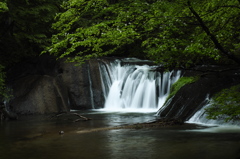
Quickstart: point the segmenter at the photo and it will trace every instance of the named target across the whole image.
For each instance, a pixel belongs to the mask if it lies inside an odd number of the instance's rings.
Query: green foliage
[[[26,40],[31,43],[34,44],[39,44],[36,46],[40,47],[45,46],[48,34],[50,34],[50,30],[47,28],[50,27],[56,12],[58,11],[58,6],[56,6],[56,2],[60,2],[59,1],[55,1],[37,0],[33,2],[30,1],[8,0],[9,11],[11,11],[9,13],[12,19],[15,23],[14,24],[14,32],[15,38],[19,41]]]
[[[4,81],[5,77],[5,73],[3,71],[4,68],[1,64],[0,67],[0,94],[1,92],[0,96],[3,96],[2,92],[4,92],[5,86],[5,79]]]
[[[4,100],[8,100],[13,96],[10,94],[10,90],[7,88],[6,89],[5,82],[6,75],[4,71],[4,66],[0,65],[0,102],[3,102]]]
[[[33,1],[23,0],[1,0],[0,5],[0,99],[5,98],[5,100],[10,98],[10,91],[5,86],[5,82],[6,76],[4,72],[4,68],[7,69],[24,58],[38,56],[45,47],[50,44],[50,38],[53,32],[51,28],[52,23],[54,19],[56,12],[59,12],[59,7],[63,0],[37,0]]]
[[[203,30],[203,26],[199,23],[198,19],[193,15],[187,2],[191,3],[191,6],[198,14],[213,36],[217,39],[219,43],[226,51],[233,52],[238,49],[236,45],[239,44],[239,25],[237,25],[237,17],[238,19],[240,14],[239,2],[235,0],[226,0],[220,1],[216,0],[204,1],[200,1],[194,0],[190,2],[186,0],[181,0],[176,3],[174,2],[166,3],[164,8],[168,8],[167,10],[160,20],[164,29],[158,33],[153,37],[148,38],[146,42],[146,51],[151,59],[156,59],[156,61],[168,65],[188,67],[197,64],[201,64],[210,60],[214,60],[219,62],[222,61],[226,62],[226,56],[216,46],[211,37]]]
[[[0,2],[0,53],[0,63],[5,66],[10,65],[24,58],[31,56],[37,56],[46,46],[50,44],[49,38],[51,37],[52,33],[51,25],[54,19],[55,15],[59,10],[59,7],[63,0],[49,0],[51,1],[43,0],[30,1],[24,0],[5,0],[4,2]]]
[[[207,118],[212,119],[225,119],[225,121],[234,120],[239,120],[240,118],[240,85],[236,85],[228,89],[224,89],[218,93],[213,97],[211,106],[207,108],[206,107]]]
[[[224,0],[220,2],[219,0],[202,1],[196,0],[191,1],[186,0],[172,1],[123,0],[112,3],[106,0],[76,0],[72,1],[68,1],[63,4],[64,12],[58,14],[53,27],[57,32],[52,38],[52,45],[44,51],[55,55],[59,57],[74,57],[69,60],[82,62],[87,59],[113,54],[114,55],[134,56],[147,58],[170,67],[190,67],[197,64],[204,64],[213,61],[224,63],[228,62],[228,57],[232,58],[234,54],[239,55],[240,29],[238,22],[240,15],[239,1],[235,0]],[[196,12],[203,24],[201,24],[198,18],[194,15],[192,9]]]
[[[180,89],[182,87],[187,84],[193,83],[197,81],[199,78],[198,76],[193,76],[195,77],[181,77],[178,81],[173,84],[170,90],[170,93],[167,98],[166,101],[175,95]]]
[[[6,1],[2,1],[4,2],[0,2],[0,13],[3,12],[4,12],[8,11],[8,7],[7,6]]]
[[[137,17],[138,14],[140,14],[141,10],[139,10],[137,4],[141,1],[136,1],[136,4],[131,1],[130,5],[126,5],[126,1],[121,1],[118,3],[109,3],[105,0],[98,1],[94,0],[83,1],[78,0],[74,1],[65,2],[63,6],[66,11],[62,13],[57,15],[57,22],[53,26],[58,32],[58,34],[54,35],[52,39],[53,45],[46,50],[49,52],[57,56],[62,57],[75,56],[70,60],[82,62],[87,59],[117,53],[122,55],[129,48],[132,50],[135,48],[133,44],[136,44],[136,40],[141,37],[137,31],[136,25],[132,22],[133,17]],[[130,44],[132,48],[128,47]]]

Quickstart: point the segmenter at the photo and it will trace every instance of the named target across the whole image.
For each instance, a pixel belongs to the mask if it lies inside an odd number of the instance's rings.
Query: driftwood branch
[[[91,118],[88,118],[77,113],[60,113],[62,114],[59,114],[52,116],[52,118],[57,117],[64,116],[65,115],[69,115],[76,116],[79,118],[73,121],[74,122],[82,121],[82,119],[85,121],[91,120]]]
[[[91,118],[88,118],[81,115],[77,113],[69,113],[72,115],[78,116],[80,118],[86,120],[84,121],[91,120]],[[73,122],[81,121],[80,120],[80,119],[78,119]]]

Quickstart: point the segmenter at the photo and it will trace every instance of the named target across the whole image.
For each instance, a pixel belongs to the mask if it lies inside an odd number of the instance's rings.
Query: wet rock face
[[[90,84],[91,90],[90,94],[91,92],[92,99],[91,103],[93,104],[92,107],[93,108],[103,108],[105,100],[104,97],[102,87],[101,74],[100,76],[99,64],[98,60],[90,60],[89,63],[89,76],[91,80],[88,80],[92,82]]]
[[[72,63],[68,63],[62,62],[60,64],[62,71],[61,76],[64,82],[68,89],[69,97],[69,101],[71,109],[86,109],[99,108],[103,106],[104,100],[103,94],[102,91],[101,81],[98,62],[97,60],[91,60],[80,66],[76,66]]]
[[[98,108],[103,106],[104,100],[101,83],[99,68],[98,64],[98,60],[91,60],[80,66],[77,66],[73,63],[66,63],[62,60],[57,61],[54,57],[44,56],[43,57],[26,60],[12,68],[8,73],[8,83],[9,87],[13,89],[13,94],[14,98],[10,102],[8,108],[12,111],[18,114],[43,114],[65,112],[69,111],[71,109],[78,109],[76,110]]]
[[[39,75],[32,75],[20,79],[15,82],[13,86],[14,94],[14,98],[11,102],[10,105],[10,109],[18,114],[43,114],[52,113],[65,112],[69,111],[69,108],[67,104],[67,100],[68,98],[67,93],[67,89],[63,82],[57,77],[53,77],[46,75],[41,76]]]
[[[60,65],[63,71],[61,74],[62,79],[68,89],[69,99],[70,105],[72,109],[76,109],[83,108],[81,109],[87,108],[85,109],[90,108],[90,89],[88,88],[89,84],[89,80],[88,75],[87,65],[83,65],[78,67],[75,66],[71,63],[66,63],[62,62]]]
[[[234,69],[227,69],[227,71],[221,71],[217,72],[216,70],[211,72],[210,72],[206,70],[201,72],[197,71],[185,71],[185,76],[194,76],[198,75],[200,77],[198,81],[194,83],[188,84],[184,86],[177,92],[175,96],[158,111],[158,114],[161,118],[178,119],[185,121],[187,120],[193,115],[207,103],[206,98],[208,95],[210,99],[215,93],[216,93],[224,89],[240,83],[240,70]],[[221,68],[222,70],[226,69],[226,68]]]

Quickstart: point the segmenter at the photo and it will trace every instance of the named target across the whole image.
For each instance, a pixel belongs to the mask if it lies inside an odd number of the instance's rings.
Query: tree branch
[[[200,25],[205,32],[210,38],[214,44],[217,49],[219,50],[226,56],[230,59],[234,61],[240,65],[240,59],[239,59],[229,52],[224,49],[222,45],[221,45],[217,39],[211,32],[207,26],[205,24],[202,19],[199,15],[194,9],[191,4],[189,0],[187,3],[188,4],[188,8],[189,8],[191,12],[195,17],[200,24]]]
[[[88,118],[77,113],[60,113],[62,114],[58,114],[51,117],[51,118],[58,117],[66,115],[70,115],[80,117],[72,122],[75,122],[81,121],[82,118],[85,122],[86,121],[91,120],[91,118]]]

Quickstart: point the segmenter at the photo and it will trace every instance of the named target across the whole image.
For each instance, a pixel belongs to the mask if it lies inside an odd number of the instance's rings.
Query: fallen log
[[[81,130],[76,131],[76,133],[80,134],[96,132],[103,131],[113,130],[126,129],[147,129],[163,127],[179,125],[183,125],[184,123],[183,121],[176,119],[159,119],[149,122],[141,123],[126,125],[111,127],[107,127],[97,128]]]
[[[51,117],[52,118],[64,116],[75,116],[79,118],[76,119],[72,121],[74,122],[83,121],[87,121],[92,119],[90,118],[88,118],[77,113],[60,113],[62,114],[58,114]]]

